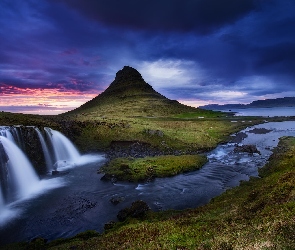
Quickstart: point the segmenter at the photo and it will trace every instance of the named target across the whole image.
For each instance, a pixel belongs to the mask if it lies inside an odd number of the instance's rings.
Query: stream
[[[104,162],[104,155],[91,155],[81,156],[87,159],[84,163],[69,169],[63,174],[56,176],[45,176],[43,181],[51,186],[38,194],[10,204],[6,211],[0,211],[14,214],[7,222],[0,225],[0,245],[18,241],[28,241],[40,236],[49,240],[64,237],[70,237],[86,230],[96,230],[102,233],[105,222],[116,221],[116,214],[122,209],[130,205],[135,200],[144,200],[155,211],[170,209],[181,209],[192,208],[206,204],[214,197],[219,195],[229,188],[239,185],[240,181],[246,181],[251,176],[258,176],[258,169],[266,164],[273,148],[277,146],[280,136],[295,136],[295,121],[289,121],[285,122],[271,122],[253,126],[241,131],[233,136],[233,142],[220,145],[215,149],[207,154],[208,162],[199,170],[167,178],[158,178],[148,183],[137,184],[125,182],[113,183],[99,180],[103,174],[97,174],[97,170]],[[247,145],[253,143],[262,154],[251,154],[240,152],[233,152],[237,143]],[[119,204],[115,205],[109,201],[113,198],[118,198],[122,200]]]

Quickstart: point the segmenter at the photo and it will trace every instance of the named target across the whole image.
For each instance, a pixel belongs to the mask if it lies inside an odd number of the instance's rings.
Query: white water
[[[0,136],[3,136],[10,140],[10,141],[15,142],[15,141],[12,134],[9,129],[5,128],[3,129],[1,129],[0,132]]]
[[[71,167],[69,166],[73,166],[80,160],[78,159],[82,156],[80,154],[71,141],[61,133],[55,130],[53,130],[49,128],[44,128],[48,136],[49,135],[51,140],[51,144],[52,143],[55,155],[55,162],[56,160],[55,166],[61,168],[65,168],[66,166]]]
[[[0,127],[0,141],[8,158],[7,166],[7,189],[5,195],[5,197],[0,184],[0,226],[5,225],[10,219],[21,216],[21,211],[18,207],[22,204],[24,200],[28,200],[46,192],[51,189],[60,187],[65,185],[64,180],[60,177],[44,180],[40,180],[28,158],[17,145],[22,142],[17,130],[13,127]],[[60,133],[53,130],[50,129],[52,143],[57,159],[73,160],[82,164],[87,162],[91,162],[98,159],[95,156],[91,157],[83,156],[81,158],[79,153],[68,139]],[[52,169],[53,166],[51,157],[46,143],[39,129],[35,127],[33,127],[37,133],[40,141],[46,162],[46,165]]]
[[[47,169],[49,171],[51,171],[53,168],[53,163],[51,159],[49,151],[46,143],[41,132],[40,131],[37,127],[34,127],[34,128],[38,135],[42,148],[46,163]]]
[[[32,191],[39,181],[39,179],[33,168],[33,167],[23,152],[12,142],[8,139],[0,135],[0,139],[7,155],[9,159],[8,164],[8,169],[12,184],[16,188],[15,190],[16,194],[15,194],[18,199],[26,196]]]
[[[0,185],[0,214],[1,212],[1,208],[5,207],[4,206],[4,201],[1,187]]]

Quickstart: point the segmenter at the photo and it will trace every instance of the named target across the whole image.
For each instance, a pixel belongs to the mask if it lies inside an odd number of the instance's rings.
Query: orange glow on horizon
[[[11,86],[3,86],[3,84],[0,88],[1,91],[0,96],[0,109],[11,110],[10,112],[17,112],[31,114],[36,114],[53,115],[63,113],[78,107],[97,96],[100,93],[93,93],[70,90],[56,89],[45,89],[37,88],[39,89],[19,88]]]

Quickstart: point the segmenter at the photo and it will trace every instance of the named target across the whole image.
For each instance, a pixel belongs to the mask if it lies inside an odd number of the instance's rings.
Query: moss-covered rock
[[[103,179],[115,180],[122,180],[134,182],[145,181],[150,181],[154,178],[159,177],[164,177],[176,175],[180,173],[186,172],[199,169],[205,164],[207,160],[206,156],[202,155],[181,155],[177,156],[173,155],[165,155],[161,156],[154,157],[136,158],[121,158],[113,159],[99,170],[99,173],[105,173]]]

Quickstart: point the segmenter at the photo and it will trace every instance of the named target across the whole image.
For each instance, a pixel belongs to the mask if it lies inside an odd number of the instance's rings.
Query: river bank
[[[249,180],[250,176],[258,176],[258,166],[263,166],[271,153],[271,149],[275,146],[281,136],[294,133],[295,129],[292,122],[284,122],[282,123],[266,123],[240,131],[248,136],[241,143],[249,144],[257,140],[256,145],[263,154],[234,153],[235,143],[222,144],[208,154],[209,161],[201,170],[166,178],[157,178],[150,183],[103,182],[99,180],[103,175],[96,173],[98,167],[97,163],[74,168],[67,174],[58,178],[64,185],[56,190],[40,197],[26,202],[25,209],[20,218],[12,223],[1,231],[0,235],[4,240],[13,242],[18,241],[30,241],[36,237],[40,237],[50,240],[63,237],[70,237],[86,230],[92,229],[100,232],[104,232],[104,224],[114,220],[119,211],[129,206],[133,201],[143,199],[153,211],[166,211],[170,209],[180,210],[197,207],[208,203],[212,198],[239,184],[241,180]],[[117,205],[112,201],[120,201]]]
[[[278,147],[274,150],[268,164],[259,171],[259,178],[253,178],[237,187],[229,190],[220,196],[214,199],[207,205],[194,209],[183,211],[148,212],[144,219],[129,219],[123,223],[119,223],[112,229],[100,235],[94,232],[86,232],[69,239],[54,241],[47,244],[42,240],[37,240],[29,244],[25,243],[14,245],[9,249],[23,249],[27,247],[40,247],[44,249],[66,249],[75,247],[75,249],[95,248],[104,249],[134,249],[138,248],[145,249],[172,249],[176,248],[189,249],[245,249],[254,248],[291,249],[295,248],[294,233],[294,215],[295,209],[293,188],[295,184],[295,142],[294,138],[282,138]]]
[[[17,210],[22,211],[17,219],[1,230],[0,235],[0,242],[30,241],[38,236],[51,240],[63,237],[70,237],[86,230],[91,229],[102,232],[105,224],[114,219],[119,211],[129,206],[134,200],[144,199],[155,212],[170,209],[185,209],[206,204],[213,197],[217,196],[234,185],[238,185],[240,180],[247,180],[249,176],[257,174],[257,165],[261,166],[265,165],[256,156],[252,158],[246,172],[240,171],[243,164],[249,160],[238,159],[239,166],[238,170],[239,174],[229,164],[229,168],[223,167],[230,162],[237,162],[230,158],[219,158],[223,156],[231,156],[232,146],[225,147],[226,141],[230,140],[230,134],[237,132],[251,125],[266,122],[267,119],[262,119],[223,117],[210,117],[200,118],[190,113],[176,118],[131,118],[123,122],[118,120],[92,121],[78,121],[62,119],[56,120],[52,118],[53,125],[62,129],[65,134],[69,134],[71,139],[87,152],[88,148],[97,149],[91,152],[114,150],[112,154],[115,158],[129,152],[141,158],[145,152],[145,146],[136,152],[137,147],[123,149],[116,153],[117,148],[109,149],[112,142],[133,142],[136,137],[142,145],[157,146],[151,153],[166,154],[170,152],[181,156],[186,150],[191,153],[195,153],[201,150],[208,151],[220,143],[220,147],[210,154],[210,160],[214,165],[221,160],[223,172],[209,168],[204,168],[199,171],[181,174],[174,177],[157,179],[149,183],[101,182],[102,174],[96,173],[104,161],[85,165],[72,169],[66,175],[50,177],[63,184],[51,192],[46,193],[37,199],[32,198],[23,203],[13,205]],[[239,143],[245,138],[243,134],[252,133],[243,131],[232,138],[239,138],[235,143]],[[115,206],[111,200],[124,200]],[[255,137],[260,138],[261,128]],[[43,126],[47,126],[45,118],[42,122]],[[18,119],[21,123],[25,116]],[[201,186],[193,186],[197,182]],[[275,121],[281,118],[274,118]]]

